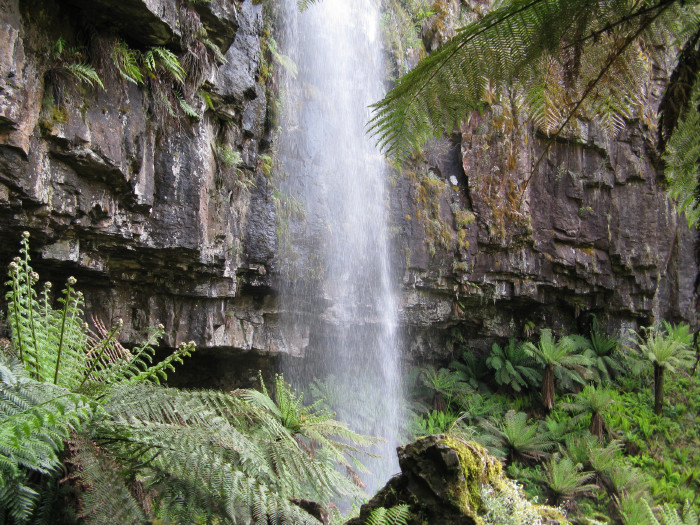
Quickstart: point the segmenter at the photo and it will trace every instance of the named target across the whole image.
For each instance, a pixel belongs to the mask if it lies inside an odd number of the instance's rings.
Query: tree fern
[[[369,129],[389,155],[403,157],[433,137],[452,132],[470,111],[483,109],[490,100],[486,93],[500,92],[506,88],[525,91],[525,110],[542,131],[555,137],[576,117],[594,118],[609,135],[617,135],[629,120],[638,117],[651,128],[656,127],[655,115],[646,110],[648,87],[652,80],[651,50],[669,48],[666,43],[675,39],[683,46],[660,107],[659,134],[660,152],[668,146],[666,157],[672,194],[692,225],[698,221],[700,199],[698,177],[698,128],[697,73],[700,62],[700,19],[696,3],[676,0],[511,0],[501,4],[484,17],[458,30],[456,35],[402,78],[384,99],[375,104]],[[545,153],[546,148],[535,165],[531,178]]]
[[[582,468],[581,464],[576,464],[566,457],[555,454],[548,462],[545,466],[545,471],[541,479],[547,486],[553,495],[554,503],[557,504],[564,500],[570,499],[589,492],[599,487],[595,484],[587,482],[593,478],[594,474],[592,473],[581,472]]]
[[[123,477],[119,476],[119,468],[115,461],[108,457],[103,450],[98,447],[83,434],[72,434],[68,442],[70,454],[67,460],[73,467],[78,476],[81,490],[81,516],[87,524],[106,524],[117,523],[126,525],[143,523],[146,519],[142,508],[128,488]]]
[[[643,525],[698,525],[698,516],[694,509],[691,507],[690,502],[686,501],[680,516],[677,510],[667,504],[660,508],[659,513],[661,520],[660,522],[652,511],[647,502],[643,499],[646,510],[646,523]]]
[[[535,359],[530,355],[522,344],[519,344],[512,338],[505,347],[501,348],[498,344],[494,343],[492,347],[490,355],[486,358],[486,363],[494,372],[494,378],[497,384],[509,386],[514,392],[520,392],[523,388],[527,389],[531,385],[536,385],[540,379],[540,374]]]
[[[527,413],[511,411],[507,412],[502,421],[482,421],[481,425],[487,433],[485,440],[491,454],[509,461],[536,459],[543,457],[545,452],[552,448],[553,444],[540,432],[537,422],[528,422]]]
[[[580,101],[598,93],[597,88],[605,82],[619,62],[627,60],[631,42],[636,40],[643,29],[650,26],[672,2],[662,0],[657,4],[619,0],[515,0],[506,3],[481,19],[462,28],[435,53],[425,59],[412,71],[399,80],[395,88],[380,102],[375,105],[376,114],[371,123],[371,129],[389,153],[403,155],[433,136],[449,132],[471,111],[482,107],[487,84],[496,91],[518,79],[523,85],[541,76],[542,58],[549,56],[560,59],[569,78],[581,77],[578,90],[570,83],[571,110],[580,108]],[[581,66],[581,59],[591,48],[602,49],[606,58],[605,69],[584,70]]]
[[[24,367],[20,362],[9,360],[0,353],[0,521],[4,517],[2,508],[19,524],[28,521],[39,501],[39,496],[35,483],[29,480],[31,475],[52,475],[57,472],[61,464],[60,454],[71,431],[81,429],[86,423],[91,413],[90,403],[83,397],[72,393],[65,388],[48,383],[43,383],[29,377]]]
[[[169,516],[173,522],[224,521],[239,523],[318,523],[290,500],[312,494],[327,502],[335,494],[360,495],[360,489],[336,469],[337,460],[344,455],[346,467],[355,466],[356,443],[373,441],[353,433],[315,407],[305,408],[300,398],[280,379],[276,404],[256,403],[253,395],[206,391],[186,392],[157,385],[171,369],[193,350],[192,344],[182,345],[162,361],[153,362],[154,346],[163,329],[154,330],[144,343],[130,350],[119,345],[116,337],[120,324],[109,330],[97,321],[92,333],[81,320],[81,298],[71,279],[55,311],[51,305],[48,286],[38,298],[33,286],[39,281],[30,264],[27,235],[23,235],[21,255],[11,266],[8,299],[13,346],[22,362],[0,355],[0,518],[24,524],[39,514],[51,516],[51,502],[44,487],[56,487],[66,442],[70,449],[71,478],[84,520],[90,523],[135,523],[154,516],[147,501],[155,501],[162,516]],[[139,494],[130,490],[138,478]]]

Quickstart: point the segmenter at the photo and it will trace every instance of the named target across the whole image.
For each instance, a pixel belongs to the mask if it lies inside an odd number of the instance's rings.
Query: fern
[[[679,515],[677,510],[667,504],[660,508],[659,516],[662,518],[660,522],[653,513],[646,500],[643,500],[646,508],[646,523],[643,525],[698,525],[698,516],[694,509],[691,506],[687,500],[682,510],[682,515]]]
[[[201,40],[205,47],[210,50],[214,57],[217,62],[222,65],[227,63],[228,61],[224,54],[222,52],[219,46],[217,45],[207,37],[203,37]]]
[[[70,452],[68,462],[72,464],[78,473],[82,490],[81,499],[81,515],[87,524],[105,524],[109,523],[132,524],[143,523],[145,519],[143,510],[126,486],[125,481],[119,474],[119,466],[83,434],[73,434],[68,441]]]
[[[582,468],[581,464],[576,464],[568,458],[555,454],[548,462],[545,466],[545,471],[542,480],[548,487],[554,496],[555,503],[581,495],[590,492],[599,487],[595,484],[587,482],[593,478],[594,473],[581,472]]]
[[[112,53],[113,62],[122,78],[134,84],[142,84],[144,80],[143,73],[139,65],[139,52],[131,48],[124,41],[118,40],[113,44]]]
[[[29,520],[39,502],[39,494],[29,475],[45,475],[52,476],[57,473],[61,464],[60,454],[70,432],[82,428],[91,415],[90,403],[83,397],[72,393],[63,388],[49,383],[42,383],[28,377],[23,365],[17,361],[10,361],[0,353],[0,508],[8,511],[10,516],[19,524]],[[0,520],[4,514],[0,511]]]
[[[153,47],[143,55],[143,61],[149,71],[153,74],[157,74],[158,65],[166,71],[179,83],[183,83],[186,77],[186,73],[178,58],[174,53],[167,49],[162,47]]]
[[[698,109],[700,105],[700,82],[696,81],[692,94],[692,98],[688,109],[684,117],[679,120],[677,127],[668,142],[665,157],[667,179],[669,183],[669,192],[671,196],[678,204],[679,210],[683,212],[689,225],[697,225],[700,220],[700,139],[700,114]]]
[[[661,2],[657,5],[639,4],[617,0],[512,0],[481,19],[459,30],[457,35],[399,80],[395,88],[375,106],[376,113],[370,125],[379,142],[391,154],[404,155],[433,136],[448,132],[471,111],[483,107],[485,90],[489,86],[496,91],[518,79],[523,86],[541,77],[541,67],[551,63],[543,58],[553,57],[563,62],[561,73],[573,78],[582,77],[578,89],[570,82],[565,112],[570,115],[579,108],[583,100],[596,97],[597,89],[618,78],[611,74],[616,69],[625,70],[620,64],[633,59],[632,44],[668,7],[669,2]],[[606,58],[602,70],[599,61],[594,69],[582,68],[580,58],[592,52],[598,53]],[[631,77],[627,76],[619,83],[628,82]],[[561,79],[551,86],[560,85],[565,79]],[[568,118],[556,128],[562,129]],[[633,92],[629,88],[622,93]]]
[[[498,385],[506,385],[516,392],[520,392],[523,388],[527,389],[529,385],[535,385],[539,383],[540,377],[536,362],[526,350],[522,344],[517,344],[514,339],[510,339],[509,344],[502,349],[498,344],[494,343],[490,354],[485,363],[494,371],[494,379]]]
[[[408,520],[411,516],[410,511],[410,506],[406,504],[401,504],[390,508],[380,507],[373,510],[366,521],[366,525],[408,525]]]
[[[55,44],[51,48],[50,56],[53,61],[52,72],[63,72],[67,73],[79,81],[93,86],[95,84],[104,89],[104,85],[99,75],[93,66],[85,62],[83,47],[68,47],[63,37],[59,37]]]
[[[544,436],[540,432],[537,423],[529,424],[526,413],[511,411],[507,412],[502,421],[484,421],[480,423],[487,435],[483,438],[489,449],[490,453],[500,458],[506,458],[511,462],[516,459],[535,459],[543,457],[545,452],[552,448],[553,444]]]
[[[316,404],[309,406],[279,376],[274,401],[265,390],[229,393],[210,391],[182,391],[158,385],[170,370],[193,350],[192,344],[182,345],[166,358],[154,363],[154,347],[164,328],[155,329],[142,345],[129,350],[119,345],[116,335],[122,323],[110,329],[94,320],[95,332],[89,332],[81,319],[82,296],[74,290],[75,280],[71,278],[56,310],[52,309],[47,286],[38,298],[34,288],[39,279],[30,266],[28,235],[24,235],[20,255],[11,265],[8,298],[13,344],[22,362],[0,355],[0,519],[24,523],[41,516],[52,516],[52,505],[62,504],[55,498],[57,477],[68,444],[67,464],[82,518],[88,523],[139,523],[154,517],[150,501],[157,505],[160,516],[179,523],[208,522],[316,524],[316,520],[291,501],[296,498],[312,496],[326,503],[335,495],[358,497],[363,493],[354,482],[359,447],[376,441],[352,432]],[[347,476],[336,468],[339,464],[346,468]]]
[[[321,0],[298,0],[297,4],[300,11],[303,11],[307,9],[312,5],[317,3]]]
[[[173,89],[173,94],[178,102],[181,109],[187,116],[197,119],[201,119],[202,115],[198,113],[196,109],[187,102],[181,92]]]

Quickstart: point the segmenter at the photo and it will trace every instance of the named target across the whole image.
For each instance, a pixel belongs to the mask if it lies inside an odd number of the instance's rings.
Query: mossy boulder
[[[390,508],[400,504],[410,505],[411,516],[408,525],[480,525],[499,524],[528,525],[532,524],[563,525],[569,523],[558,510],[529,502],[517,484],[505,476],[500,462],[488,454],[487,450],[477,443],[443,435],[426,436],[397,450],[402,473],[393,478],[366,504],[362,506],[359,517],[350,521],[345,525],[364,525],[374,510],[380,507]]]

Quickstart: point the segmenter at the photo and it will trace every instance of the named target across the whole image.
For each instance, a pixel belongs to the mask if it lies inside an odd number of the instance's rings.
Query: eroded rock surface
[[[108,323],[123,318],[125,342],[136,342],[147,325],[165,324],[167,346],[194,339],[217,369],[225,367],[215,355],[252,356],[240,367],[260,368],[259,355],[303,353],[311,339],[307,326],[280,327],[277,296],[280,281],[277,213],[272,175],[264,155],[272,155],[274,116],[264,80],[266,24],[262,6],[252,1],[125,0],[121,2],[70,0],[4,0],[0,5],[0,263],[4,267],[16,252],[21,231],[31,231],[35,265],[43,277],[58,282],[74,274],[86,294],[88,310]],[[411,356],[438,359],[452,354],[460,338],[485,348],[495,339],[521,335],[528,325],[577,331],[586,324],[586,312],[595,312],[610,329],[647,324],[660,318],[695,322],[697,309],[698,239],[679,218],[664,192],[662,172],[647,130],[634,123],[615,141],[603,139],[593,126],[584,137],[559,141],[523,192],[529,168],[544,146],[534,129],[522,129],[522,147],[508,153],[489,128],[489,114],[472,115],[460,134],[432,146],[390,186],[396,282],[403,287],[401,310],[405,352]],[[152,87],[126,82],[115,68],[107,43],[116,38],[141,51],[160,45],[180,54],[208,101],[193,90],[182,90],[203,118],[172,117],[158,105]],[[71,47],[80,46],[103,80],[105,89],[78,82],[51,52],[60,37]],[[215,151],[226,144],[241,155],[235,169],[223,164]],[[222,65],[198,38],[202,29],[227,58]],[[501,167],[506,158],[511,164],[509,177]],[[215,369],[201,370],[202,377],[214,377]]]

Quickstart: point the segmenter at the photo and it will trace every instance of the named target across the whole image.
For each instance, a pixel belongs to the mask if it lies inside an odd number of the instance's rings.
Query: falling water
[[[382,97],[384,72],[377,0],[324,0],[299,14],[296,0],[284,0],[284,27],[279,50],[291,59],[279,85],[283,103],[278,151],[278,175],[282,182],[277,195],[280,248],[280,273],[284,276],[281,299],[283,323],[291,343],[304,359],[289,359],[284,373],[296,383],[307,385],[314,379],[337,413],[337,419],[347,422],[354,430],[385,438],[378,460],[367,460],[374,475],[363,477],[371,492],[398,470],[395,453],[400,415],[396,322],[396,302],[390,276],[384,159],[364,130],[370,115],[369,105]]]

